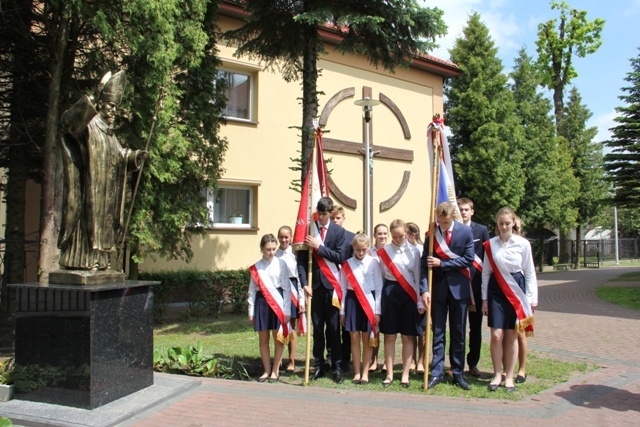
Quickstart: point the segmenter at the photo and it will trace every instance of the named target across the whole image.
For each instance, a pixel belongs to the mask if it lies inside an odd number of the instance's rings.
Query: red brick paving
[[[529,341],[529,349],[565,358],[594,361],[602,368],[541,393],[518,401],[454,398],[388,391],[344,390],[251,382],[203,379],[202,385],[118,425],[122,427],[281,425],[347,425],[351,424],[421,426],[434,423],[440,426],[472,425],[477,426],[640,426],[640,312],[622,308],[599,300],[594,293],[596,287],[625,272],[640,270],[636,268],[610,267],[593,270],[582,270],[539,275],[540,304],[536,314],[536,336]]]

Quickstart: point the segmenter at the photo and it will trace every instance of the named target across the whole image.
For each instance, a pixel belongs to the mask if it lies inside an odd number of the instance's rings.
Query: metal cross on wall
[[[370,146],[370,175],[373,188],[373,160],[374,156],[381,158],[411,163],[414,158],[414,150],[401,149],[381,146],[373,144],[373,127],[371,123]],[[363,142],[355,142],[323,137],[323,147],[325,152],[362,155],[366,159],[366,154]],[[350,87],[337,92],[325,105],[320,116],[319,123],[321,127],[326,126],[330,115],[334,108],[341,102],[355,97],[355,87]],[[402,197],[408,186],[411,174],[410,170],[405,170],[395,193],[379,204],[379,212],[383,212],[392,208]],[[391,111],[398,120],[405,140],[411,140],[411,134],[406,119],[395,103],[388,97],[380,92],[379,101]],[[341,204],[352,209],[357,209],[357,201],[340,190],[338,186],[330,177],[330,191]],[[372,88],[364,86],[362,90],[362,98],[372,98]],[[367,179],[366,164],[363,168],[364,179]],[[363,126],[367,125],[363,119]]]

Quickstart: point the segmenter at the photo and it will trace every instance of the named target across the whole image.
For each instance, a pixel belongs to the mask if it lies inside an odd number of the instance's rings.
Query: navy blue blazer
[[[469,279],[459,269],[466,268],[472,267],[474,256],[474,241],[472,229],[468,226],[461,223],[456,222],[453,227],[449,249],[455,254],[459,255],[459,258],[453,259],[441,259],[441,267],[433,268],[432,277],[432,288],[431,299],[434,301],[444,301],[447,297],[449,289],[456,300],[468,299],[470,295]],[[428,242],[427,240],[421,260],[421,282],[426,285],[427,272]],[[440,258],[435,252],[433,257]],[[421,287],[421,292],[428,290]]]
[[[338,225],[330,222],[323,244],[318,248],[317,253],[320,256],[335,263],[339,266],[347,259],[346,255],[348,251],[345,235],[345,229]],[[296,256],[299,279],[302,287],[307,286],[308,258],[309,250],[299,250]],[[321,271],[314,257],[312,265],[312,289],[316,289],[321,285],[328,289],[334,289],[331,284]]]
[[[472,221],[470,224],[473,233],[474,243],[474,252],[479,258],[482,262],[484,259],[484,248],[483,243],[489,240],[489,233],[487,227],[481,224],[476,223]],[[471,277],[473,278],[474,288],[476,284],[481,285],[481,274],[473,267],[471,267]]]

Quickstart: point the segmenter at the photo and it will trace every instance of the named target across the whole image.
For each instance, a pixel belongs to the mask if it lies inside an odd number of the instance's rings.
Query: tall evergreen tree
[[[597,133],[597,127],[588,128],[586,124],[592,114],[584,104],[577,88],[573,87],[570,92],[564,113],[564,118],[561,123],[562,134],[568,142],[572,159],[571,168],[579,183],[577,197],[573,205],[578,214],[575,220],[576,228],[576,256],[574,263],[576,268],[580,258],[581,244],[580,245],[582,227],[589,224],[592,220],[598,216],[607,195],[607,189],[603,169],[602,144],[593,141]]]
[[[579,187],[577,179],[573,175],[571,165],[572,159],[566,139],[556,136],[551,103],[539,90],[541,88],[539,76],[530,58],[522,48],[516,61],[511,77],[513,81],[512,88],[516,104],[516,113],[524,130],[523,159],[522,165],[526,175],[525,194],[518,212],[528,229],[533,230],[538,237],[538,264],[541,270],[544,263],[544,237],[543,230],[548,226],[557,226],[575,221],[577,213],[573,206]]]
[[[608,174],[608,179],[612,184],[614,193],[612,202],[615,206],[630,208],[640,208],[640,55],[630,59],[631,71],[627,73],[625,80],[629,85],[622,88],[623,94],[618,97],[626,105],[616,107],[617,116],[614,120],[618,124],[611,129],[613,134],[612,139],[604,143],[612,150],[604,156],[604,167]]]
[[[446,26],[442,19],[442,11],[436,8],[423,8],[414,0],[370,0],[365,2],[358,0],[326,1],[320,0],[280,1],[265,0],[247,0],[242,2],[248,15],[246,23],[239,29],[227,32],[225,36],[239,44],[236,55],[259,59],[267,66],[277,66],[287,81],[302,79],[302,123],[301,128],[302,178],[306,169],[306,162],[313,144],[313,121],[318,115],[318,72],[317,63],[321,55],[326,52],[318,29],[322,26],[331,26],[339,37],[336,48],[339,52],[365,55],[373,65],[380,66],[387,70],[393,70],[399,66],[407,66],[412,60],[411,53],[426,52],[435,47],[435,38],[446,33]]]
[[[34,100],[37,104],[46,106],[45,114],[29,116],[26,120],[38,120],[46,124],[34,143],[42,148],[44,159],[38,170],[42,178],[42,213],[47,215],[56,210],[54,189],[59,115],[83,94],[92,94],[105,71],[127,70],[128,83],[117,125],[117,135],[131,148],[141,149],[151,137],[150,157],[143,175],[130,229],[132,237],[129,247],[139,256],[151,251],[174,257],[190,258],[189,235],[197,228],[185,228],[185,224],[205,223],[206,207],[202,189],[216,184],[227,142],[218,136],[223,98],[215,83],[218,63],[215,55],[217,2],[206,0],[164,0],[160,1],[124,0],[109,2],[90,2],[79,0],[56,0],[47,2],[14,2],[29,5],[25,15],[31,20],[26,37],[36,38],[43,49],[30,51],[35,70],[44,68],[47,72],[41,82],[49,101]],[[54,252],[57,241],[55,215],[43,222],[41,240],[42,252]],[[6,56],[17,69],[26,67],[25,57]],[[28,103],[37,86],[25,90],[17,103]],[[0,84],[3,89],[10,88],[19,74],[10,74]],[[51,263],[40,263],[44,279],[51,267]],[[10,176],[17,159],[10,157],[8,161]],[[23,202],[7,209],[25,210]],[[162,99],[162,105],[156,118],[155,113]],[[25,155],[18,148],[14,156]],[[154,134],[149,133],[155,120]]]
[[[477,207],[475,215],[479,222],[493,224],[495,213],[500,206],[509,206],[517,210],[524,194],[525,176],[522,166],[523,158],[523,130],[515,113],[516,106],[508,85],[501,61],[497,56],[497,49],[478,13],[473,13],[463,31],[463,36],[457,39],[451,51],[451,60],[461,68],[462,75],[447,82],[445,89],[445,122],[450,127],[452,135],[449,140],[456,181],[456,189],[460,194],[471,198]]]

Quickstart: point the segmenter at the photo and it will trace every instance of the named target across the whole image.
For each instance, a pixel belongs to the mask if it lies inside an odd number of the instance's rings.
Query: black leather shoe
[[[524,376],[518,374],[515,380],[516,385],[517,384],[521,384],[525,383],[527,379],[527,375],[525,374]]]
[[[490,383],[487,388],[490,392],[494,392],[497,391],[500,386],[500,384],[492,384]]]
[[[317,380],[320,378],[325,376],[324,372],[322,369],[318,368],[316,368],[313,375],[312,380]]]
[[[334,372],[333,377],[334,381],[338,384],[339,384],[343,383],[344,379],[343,371],[340,369],[336,369]]]
[[[432,377],[429,382],[427,388],[432,388],[443,382],[444,382],[444,380],[442,376],[438,376],[440,377]]]
[[[464,390],[470,390],[471,386],[469,385],[461,374],[457,375],[455,375],[454,378],[453,383],[458,385],[459,386]]]

